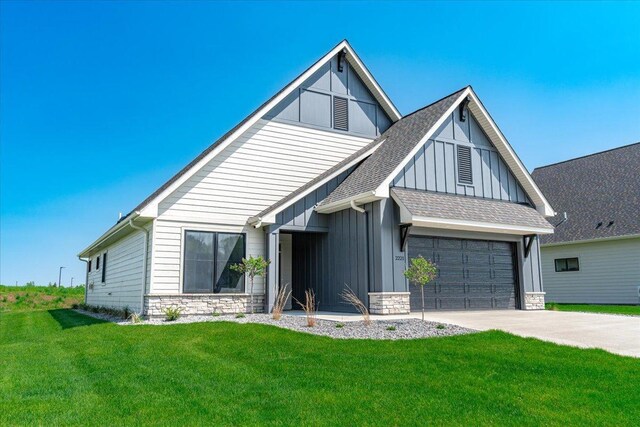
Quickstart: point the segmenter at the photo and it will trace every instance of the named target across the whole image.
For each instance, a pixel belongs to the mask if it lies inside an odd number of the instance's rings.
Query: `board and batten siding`
[[[135,230],[107,248],[93,255],[90,259],[92,265],[88,277],[87,304],[97,306],[103,306],[123,309],[127,307],[133,311],[140,311],[142,284],[144,247],[144,232]],[[153,244],[153,231],[152,222],[143,227],[149,231],[149,240],[148,245],[149,251]],[[147,255],[147,274],[145,286],[149,286],[151,263],[151,256]],[[104,267],[104,253],[108,254],[107,259],[105,282],[102,282],[102,275]],[[96,259],[100,255],[100,268],[96,269]]]
[[[542,269],[546,302],[604,304],[640,304],[638,289],[640,285],[640,238],[623,239],[600,241],[553,246],[541,246]],[[579,261],[579,271],[571,272],[555,272],[555,259],[577,257]]]
[[[185,230],[195,230],[246,233],[247,255],[265,256],[265,232],[246,225],[248,218],[259,213],[369,143],[372,139],[307,128],[289,124],[261,120],[238,139],[233,142],[186,182],[159,204],[158,217],[155,221],[154,235],[152,283],[150,293],[157,294],[176,294],[182,291],[182,243]],[[256,278],[254,293],[264,293],[264,281]]]
[[[499,154],[469,112],[466,122],[460,122],[457,110],[438,130],[433,138],[427,141],[394,179],[392,183],[392,187],[398,187],[501,200],[523,203],[528,201],[526,194]],[[472,184],[462,184],[458,181],[457,170],[457,145],[471,147],[471,156]]]

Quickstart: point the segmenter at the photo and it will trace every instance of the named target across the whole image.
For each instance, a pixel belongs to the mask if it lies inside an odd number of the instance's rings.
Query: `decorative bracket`
[[[459,117],[461,122],[465,122],[467,117],[467,107],[470,101],[470,97],[467,97],[460,103],[459,108]]]
[[[347,52],[345,48],[338,53],[337,64],[337,68],[338,72],[343,72],[344,68],[344,59],[346,55]]]
[[[524,252],[524,257],[526,258],[529,256],[532,244],[535,239],[536,239],[537,235],[525,235],[527,236],[523,236]]]
[[[411,223],[407,224],[400,224],[400,240],[401,244],[400,248],[401,252],[404,252],[405,250],[406,245],[407,241],[408,233],[409,230],[412,225]]]

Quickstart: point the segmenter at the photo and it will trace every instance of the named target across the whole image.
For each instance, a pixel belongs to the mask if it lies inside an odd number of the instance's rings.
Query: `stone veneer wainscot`
[[[369,292],[369,309],[371,314],[408,314],[410,311],[410,292]]]
[[[525,292],[525,310],[545,310],[545,292]]]
[[[171,294],[169,295],[146,295],[144,302],[144,315],[151,317],[155,317],[164,316],[164,309],[171,307],[176,307],[182,310],[181,314],[185,316],[194,315],[210,315],[214,313],[226,314],[245,313],[251,313],[250,298],[250,294]],[[264,294],[253,295],[254,310],[257,314],[264,311]]]

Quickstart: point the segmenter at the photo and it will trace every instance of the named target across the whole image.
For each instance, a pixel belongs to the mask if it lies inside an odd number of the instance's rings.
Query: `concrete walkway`
[[[531,337],[560,344],[586,348],[600,348],[612,353],[640,358],[640,317],[589,313],[550,311],[497,310],[495,311],[455,311],[429,312],[425,313],[425,320],[429,321],[453,324],[482,331],[496,329],[524,337]],[[345,322],[362,320],[361,316],[355,314],[319,312],[317,318]],[[408,315],[380,316],[372,316],[372,318],[390,320],[395,319],[420,318],[421,314],[415,312]],[[304,315],[300,312],[288,312],[287,314]]]

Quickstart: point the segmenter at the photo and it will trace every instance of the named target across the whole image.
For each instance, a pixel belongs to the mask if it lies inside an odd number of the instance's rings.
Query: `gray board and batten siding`
[[[525,192],[495,148],[481,129],[473,116],[469,114],[466,121],[461,122],[456,110],[447,121],[435,132],[434,137],[427,141],[394,179],[391,187],[397,187],[495,199],[521,203],[530,203]],[[458,174],[458,157],[457,146],[467,147],[471,148],[471,183],[460,182]]]
[[[292,123],[322,129],[348,133],[360,136],[377,137],[391,125],[391,120],[347,61],[342,58],[342,72],[338,68],[338,56],[335,56],[268,113],[264,117],[265,119]]]

